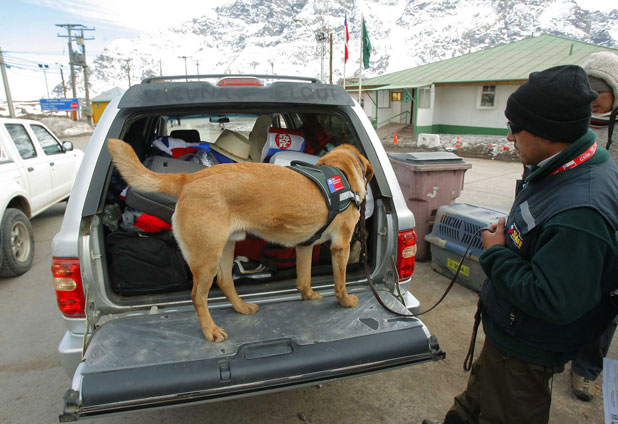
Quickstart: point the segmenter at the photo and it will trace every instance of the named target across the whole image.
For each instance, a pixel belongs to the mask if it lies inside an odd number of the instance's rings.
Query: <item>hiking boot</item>
[[[579,375],[571,369],[572,383],[572,388],[573,392],[577,398],[584,401],[588,401],[592,400],[596,392],[596,387],[594,381],[586,379],[585,377]]]

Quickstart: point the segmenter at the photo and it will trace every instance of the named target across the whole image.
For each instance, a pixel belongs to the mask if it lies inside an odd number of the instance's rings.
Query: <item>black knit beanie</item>
[[[582,136],[588,130],[592,108],[592,102],[598,95],[595,91],[591,90],[587,76],[583,68],[575,65],[564,65],[550,68],[544,71],[531,73],[527,82],[522,85],[508,98],[505,111],[505,115],[511,122],[533,134],[552,141],[572,142]]]

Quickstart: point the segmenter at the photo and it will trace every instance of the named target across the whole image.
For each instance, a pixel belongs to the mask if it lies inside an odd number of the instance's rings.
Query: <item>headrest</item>
[[[180,129],[171,131],[170,136],[175,138],[179,138],[184,140],[190,143],[200,143],[201,140],[199,131],[195,129]]]
[[[278,151],[270,158],[269,162],[273,164],[284,166],[289,166],[292,161],[297,161],[306,162],[315,165],[319,161],[320,157],[315,155],[294,151]]]
[[[282,150],[302,152],[305,147],[305,141],[302,130],[292,130],[284,128],[275,127],[271,127],[268,132],[267,140],[262,150],[262,154],[261,161],[264,162],[277,152]]]
[[[215,143],[210,146],[212,150],[216,151],[218,153],[231,159],[236,162],[249,162],[250,145],[246,137],[239,133],[226,129],[220,134]]]

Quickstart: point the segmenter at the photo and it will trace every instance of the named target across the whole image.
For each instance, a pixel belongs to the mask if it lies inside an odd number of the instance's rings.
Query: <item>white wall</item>
[[[514,92],[519,86],[517,85],[496,85],[495,107],[491,108],[482,108],[478,106],[480,97],[480,92],[481,86],[445,86],[437,88],[435,98],[436,110],[433,124],[452,125],[491,128],[504,128],[506,120],[504,113],[506,102],[510,94]],[[430,125],[426,123],[421,125]]]
[[[363,109],[371,121],[376,117],[376,107],[375,103],[376,99],[376,92],[363,92],[361,95],[363,99],[364,106]],[[357,94],[356,93],[353,99],[358,100]]]
[[[378,94],[379,98],[378,107],[378,123],[380,126],[388,124],[385,121],[398,115],[402,112],[402,105],[403,101],[391,101],[391,91],[387,90],[383,90],[380,92],[385,94]],[[398,116],[395,120],[391,121],[394,123],[398,123],[401,117]],[[388,105],[388,107],[384,106]]]

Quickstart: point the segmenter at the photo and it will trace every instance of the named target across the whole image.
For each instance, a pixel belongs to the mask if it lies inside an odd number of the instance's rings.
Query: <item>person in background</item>
[[[591,126],[597,137],[597,142],[609,149],[611,158],[618,164],[618,145],[612,144],[607,136],[613,132],[618,112],[618,55],[608,52],[599,52],[591,55],[583,66],[588,76],[591,88],[599,93],[598,98],[592,102],[592,111]],[[572,387],[573,392],[580,400],[589,401],[596,395],[596,387],[594,382],[602,372],[603,366],[603,359],[607,354],[618,323],[618,318],[612,322],[601,336],[583,349],[571,365]]]
[[[618,308],[611,295],[618,286],[618,213],[618,167],[609,158],[608,152],[596,143],[595,136],[589,127],[593,100],[597,98],[597,93],[591,89],[585,71],[579,66],[565,65],[530,74],[529,80],[518,88],[508,99],[505,114],[508,120],[508,140],[513,142],[523,164],[531,166],[531,172],[518,187],[515,200],[506,222],[502,219],[481,234],[484,250],[478,259],[487,277],[480,294],[479,311],[486,337],[479,357],[472,365],[466,390],[455,398],[453,405],[444,418],[444,423],[525,424],[547,423],[550,415],[552,374],[562,372],[566,363],[575,358],[582,348],[600,335],[616,315]],[[438,423],[426,419],[423,424]]]
[[[618,136],[614,131],[615,124],[618,119],[618,55],[610,52],[600,52],[591,54],[583,66],[588,76],[592,89],[599,93],[598,98],[593,102],[593,106],[591,122],[591,127],[597,136],[597,141],[607,149],[608,149],[614,162],[618,164],[618,146],[614,143]]]

